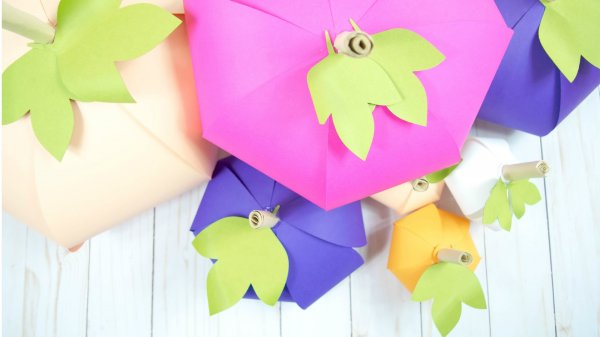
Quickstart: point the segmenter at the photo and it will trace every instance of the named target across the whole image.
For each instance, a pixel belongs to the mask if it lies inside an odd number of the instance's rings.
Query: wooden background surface
[[[246,299],[228,312],[209,318],[205,294],[205,278],[211,263],[195,252],[190,244],[192,237],[188,230],[203,192],[202,187],[143,214],[125,224],[92,239],[78,253],[70,254],[4,214],[3,219],[3,332],[5,337],[20,336],[161,337],[165,336],[224,337],[294,337],[439,336],[430,318],[430,303],[421,304],[410,301],[410,295],[385,267],[393,213],[371,200],[363,200],[369,243],[361,252],[368,262],[305,312],[289,302],[270,307]],[[478,122],[473,131],[474,135],[507,137],[520,161],[544,159],[550,163],[552,170],[547,179],[537,181],[544,202],[528,209],[525,218],[514,226],[510,233],[492,231],[476,224],[471,228],[483,259],[476,272],[486,293],[489,309],[485,311],[464,307],[460,323],[450,336],[508,336],[569,336],[588,337],[600,335],[600,92],[596,91],[552,134],[542,139]],[[447,194],[442,203],[452,209],[452,201]]]

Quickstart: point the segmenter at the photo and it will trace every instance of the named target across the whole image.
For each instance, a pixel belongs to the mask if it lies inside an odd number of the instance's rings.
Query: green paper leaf
[[[163,40],[180,24],[180,20],[157,6],[146,4],[133,5],[120,9],[121,0],[61,0],[58,10],[58,19],[54,41],[46,45],[33,44],[33,49],[7,68],[3,75],[3,125],[13,122],[30,112],[33,129],[39,141],[56,159],[61,160],[70,142],[73,130],[73,113],[70,100],[113,102],[134,102],[115,66],[115,62],[132,59],[147,52]]]
[[[541,197],[540,193],[538,189],[534,184],[527,180],[520,180],[508,183],[508,189],[512,208],[515,215],[519,220],[525,213],[526,205],[534,205],[541,201]]]
[[[442,181],[448,177],[460,164],[462,160],[458,164],[451,166],[436,172],[430,174],[425,176],[425,180],[426,179],[431,183],[438,183]]]
[[[311,69],[308,75],[308,84],[320,123],[324,124],[331,114],[338,134],[345,146],[361,159],[365,160],[373,140],[374,130],[374,121],[372,115],[375,105],[384,105],[393,104],[400,101],[401,97],[391,80],[382,68],[375,62],[367,58],[353,58],[338,54],[331,54]]]
[[[593,65],[600,68],[600,45],[597,40],[600,35],[600,4],[597,0],[555,1],[540,0],[546,8],[539,27],[539,38],[543,47],[551,59],[570,82],[574,81],[579,70],[580,60],[582,56]]]
[[[3,74],[3,108],[3,124],[11,123],[17,120],[29,112],[31,116],[32,126],[35,134],[42,146],[58,160],[62,159],[70,141],[73,130],[73,114],[70,100],[61,83],[58,75],[55,56],[47,47],[38,45],[15,62],[9,66]]]
[[[215,222],[199,233],[192,244],[200,254],[208,258],[217,260],[208,275],[207,286],[209,309],[211,315],[224,311],[239,301],[251,285],[258,296],[265,304],[273,305],[277,302],[286,284],[289,267],[288,257],[284,248],[270,228],[251,229],[247,218],[237,217],[228,217]]]
[[[412,295],[412,299],[420,302],[433,299],[432,312],[432,317],[435,324],[442,336],[448,335],[458,322],[462,311],[462,302],[474,308],[483,309],[487,308],[484,294],[478,279],[472,271],[467,267],[451,263],[440,262],[429,267],[423,274],[419,280]]]
[[[509,202],[507,187],[505,183],[500,178],[491,191],[490,196],[486,202],[483,213],[483,224],[491,224],[498,220],[501,227],[509,232],[512,225],[512,213]]]
[[[373,35],[374,47],[372,52],[368,57],[355,58],[335,53],[328,34],[326,34],[330,54],[309,71],[307,80],[319,122],[323,125],[331,115],[338,135],[346,147],[361,159],[365,160],[372,144],[375,128],[372,113],[376,105],[387,106],[394,115],[408,122],[420,125],[427,125],[427,99],[425,90],[421,82],[413,72],[431,68],[443,61],[444,57],[435,47],[416,33],[401,29],[394,29]]]
[[[370,57],[378,62],[386,71],[402,95],[403,100],[393,105],[388,105],[388,109],[398,117],[410,123],[425,126],[427,122],[427,95],[421,82],[413,72],[429,69],[438,65],[446,58],[431,43],[416,33],[405,29],[393,29],[373,35],[375,47]]]
[[[61,48],[57,48],[59,66],[61,77],[67,89],[72,93],[74,98],[80,101],[127,102],[134,102],[127,89],[115,65],[115,61],[126,61],[140,56],[151,50],[163,40],[180,24],[180,20],[158,7],[150,4],[139,4],[112,11],[101,23],[84,30],[79,30],[79,34],[70,36],[78,43],[74,44],[63,44]],[[56,44],[62,42],[57,35]]]

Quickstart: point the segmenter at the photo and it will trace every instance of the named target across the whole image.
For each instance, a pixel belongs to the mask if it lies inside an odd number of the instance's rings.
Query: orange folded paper
[[[481,259],[469,233],[470,223],[467,219],[439,209],[435,205],[431,204],[409,215],[395,223],[392,238],[388,262],[388,267],[409,291],[413,291],[422,274],[432,265],[438,263],[437,253],[442,249],[448,248],[468,252],[474,257],[472,263],[467,267],[474,271]]]
[[[89,103],[74,102],[75,126],[72,141],[62,161],[58,161],[42,148],[32,131],[31,121],[28,116],[3,127],[3,177],[4,209],[18,219],[65,247],[72,247],[109,228],[141,212],[182,193],[210,179],[216,160],[216,149],[202,139],[185,26],[181,25],[170,37],[150,52],[134,61],[119,63],[118,67],[128,88],[137,102],[133,104]],[[27,40],[9,32],[3,32],[3,60],[5,68],[28,50]],[[11,0],[12,5],[38,17],[47,20],[38,0]]]
[[[444,183],[442,182],[434,184],[430,184],[428,189],[425,191],[415,191],[411,182],[408,182],[378,193],[371,196],[371,198],[396,211],[397,215],[402,215],[407,214],[426,205],[439,201],[444,188]]]

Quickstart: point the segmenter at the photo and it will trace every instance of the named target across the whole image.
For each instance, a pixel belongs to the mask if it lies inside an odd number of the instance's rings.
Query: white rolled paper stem
[[[348,56],[357,58],[361,57],[365,57],[369,55],[373,48],[373,41],[371,37],[367,34],[363,32],[343,32],[338,34],[334,42],[334,46],[339,52]]]
[[[249,218],[249,222],[251,227],[255,229],[264,228],[272,228],[279,222],[279,218],[272,213],[267,211],[255,210],[250,213]]]
[[[29,14],[14,7],[3,1],[2,4],[2,23],[3,29],[5,29],[20,35],[31,40],[36,43],[41,43],[43,44],[51,42],[54,38],[55,32],[54,28],[50,25]]]
[[[417,192],[425,192],[429,189],[429,185],[430,185],[429,181],[423,178],[421,178],[419,179],[413,180],[411,183],[413,190]]]
[[[503,166],[502,171],[503,178],[509,181],[514,181],[526,179],[536,178],[540,178],[544,177],[549,172],[550,168],[548,164],[544,160],[532,162],[508,165]]]
[[[437,256],[438,260],[440,261],[458,264],[466,266],[470,265],[473,261],[473,258],[471,254],[467,252],[458,250],[450,249],[445,248],[438,251]]]

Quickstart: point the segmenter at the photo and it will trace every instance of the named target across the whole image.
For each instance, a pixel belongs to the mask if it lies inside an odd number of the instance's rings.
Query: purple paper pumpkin
[[[495,0],[508,25],[514,29],[514,34],[507,51],[480,111],[478,117],[491,122],[541,136],[548,134],[574,110],[600,83],[600,70],[582,58],[578,75],[571,84],[555,65],[541,45],[538,35],[538,30],[545,8],[539,0]]]
[[[191,230],[196,235],[213,223],[223,218],[233,216],[247,217],[252,210],[265,210],[272,211],[277,205],[281,206],[277,215],[281,221],[272,229],[287,252],[289,260],[289,272],[286,286],[279,300],[296,302],[301,308],[306,308],[363,264],[363,258],[352,248],[366,245],[366,239],[360,201],[329,211],[325,211],[236,158],[230,157],[220,161],[208,186],[193,223]],[[251,286],[245,298],[257,298]]]

